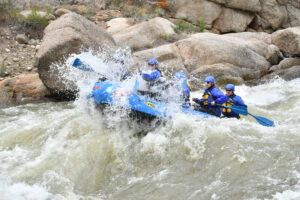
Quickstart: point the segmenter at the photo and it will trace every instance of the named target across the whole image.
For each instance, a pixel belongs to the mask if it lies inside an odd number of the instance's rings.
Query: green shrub
[[[33,9],[32,14],[30,14],[27,18],[23,18],[23,23],[24,23],[29,26],[30,26],[34,29],[44,29],[49,23],[48,18],[47,20],[47,15],[43,16],[39,15],[35,9],[34,11]]]
[[[138,8],[137,10],[136,8],[136,15],[135,13],[136,18],[141,19],[145,18],[146,16],[146,10],[142,8]]]
[[[173,28],[176,33],[189,32],[203,32],[205,29],[205,23],[202,19],[195,24],[197,25],[190,24],[192,23],[187,22],[182,18],[180,18],[176,20],[175,25]]]
[[[11,11],[12,9],[12,4],[10,0],[9,1],[4,3],[0,3],[0,22],[2,22],[6,21],[6,20],[9,16],[10,9]]]
[[[183,18],[178,18],[180,19],[177,19],[174,27],[173,28],[176,33],[187,32],[185,31],[189,30],[189,24],[185,22]]]
[[[91,21],[93,21],[93,18],[92,18],[95,14],[95,12],[91,9],[89,7],[89,9],[82,11],[80,14],[84,16]]]
[[[203,19],[202,19],[196,23],[196,31],[199,32],[203,32],[204,31],[206,27],[205,23]]]
[[[50,11],[48,11],[47,10],[46,15],[42,16],[38,13],[38,9],[34,9],[31,14],[27,17],[26,18],[20,14],[18,13],[16,13],[16,21],[18,22],[20,32],[21,30],[23,31],[28,35],[29,35],[34,38],[41,38],[43,34],[43,31],[45,28],[49,23],[49,17]]]
[[[169,34],[161,34],[163,33],[159,34],[159,36],[158,37],[162,39],[167,40],[171,37],[170,36]]]
[[[108,9],[115,10],[119,10],[120,9],[120,5],[119,4],[115,2],[112,2],[108,5]]]

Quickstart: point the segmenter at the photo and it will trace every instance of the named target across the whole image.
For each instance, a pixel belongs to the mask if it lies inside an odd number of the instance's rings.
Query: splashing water
[[[6,200],[89,199],[189,199],[242,199],[295,200],[300,198],[300,165],[299,161],[300,145],[300,119],[299,115],[300,109],[300,79],[289,81],[276,79],[266,84],[250,87],[244,85],[236,87],[236,93],[242,97],[249,107],[249,112],[275,121],[276,126],[271,128],[261,126],[248,115],[240,120],[211,118],[206,119],[178,114],[172,119],[159,126],[144,130],[147,134],[143,136],[137,135],[144,127],[134,122],[123,112],[101,114],[86,98],[98,77],[96,73],[83,73],[70,68],[66,78],[75,79],[81,92],[75,102],[38,102],[9,106],[1,105],[0,110],[0,199]],[[77,55],[94,68],[96,72],[110,74],[113,67],[105,68],[107,64],[102,59],[89,53]],[[125,82],[131,89],[134,83],[133,78]],[[62,68],[70,67],[73,57],[71,57]],[[197,97],[201,95],[202,90],[191,94]],[[111,75],[112,80],[119,80],[117,76]]]

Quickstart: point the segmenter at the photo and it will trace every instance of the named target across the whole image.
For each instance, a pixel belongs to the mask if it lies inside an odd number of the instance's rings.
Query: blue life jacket
[[[228,95],[228,100],[223,104],[222,105],[230,107],[230,106],[234,105],[238,106],[242,106],[247,107],[247,106],[243,101],[241,97],[234,94],[233,94],[229,96]],[[234,118],[240,119],[238,118],[240,118],[239,114],[236,113],[229,108],[223,108],[222,112],[225,117]]]
[[[220,105],[226,102],[228,99],[219,88],[214,85],[213,86],[207,89],[205,89],[203,96],[203,98],[199,99],[197,99],[196,103],[200,104],[201,106],[205,107],[210,110],[215,111],[213,112],[217,115],[216,116],[220,117],[222,112],[221,108],[219,106],[215,106],[211,105],[211,102],[215,101],[216,104]]]

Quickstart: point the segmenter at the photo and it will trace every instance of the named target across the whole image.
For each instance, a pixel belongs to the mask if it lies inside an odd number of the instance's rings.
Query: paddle
[[[136,78],[135,85],[134,85],[132,93],[135,93],[139,87],[139,83],[138,78]]]
[[[275,125],[276,124],[272,121],[266,118],[258,116],[256,116],[250,113],[248,113],[249,115],[255,118],[258,123],[264,126],[269,127],[274,127]]]
[[[95,72],[94,69],[87,64],[83,62],[78,58],[76,58],[73,63],[73,65],[74,67],[84,71],[93,72]]]
[[[267,127],[271,127],[275,126],[274,122],[266,118],[258,116],[256,116],[250,113],[248,113],[247,108],[248,107],[240,106],[236,106],[234,105],[230,107],[226,106],[218,105],[218,106],[231,109],[233,111],[238,114],[247,115],[249,114],[251,116],[260,124]]]
[[[224,108],[232,109],[231,110],[238,114],[244,115],[248,115],[247,107],[243,106],[235,106],[235,105],[228,107],[230,106],[217,105]]]

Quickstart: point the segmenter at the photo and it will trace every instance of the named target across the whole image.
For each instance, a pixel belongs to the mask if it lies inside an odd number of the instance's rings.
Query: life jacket
[[[203,95],[203,99],[204,103],[202,103],[206,106],[208,106],[208,98],[211,97],[215,102],[216,98],[211,94],[211,90],[216,86],[214,86],[212,87],[208,89],[207,88],[207,92],[206,90]]]
[[[163,71],[161,71],[157,66],[155,69],[160,72],[163,78],[165,78],[165,75]]]
[[[190,90],[191,92],[192,90],[192,88],[189,82],[187,80],[186,83],[188,87]]]
[[[192,89],[189,82],[185,79],[183,80],[182,80],[178,83],[177,87],[181,89],[183,94],[186,95],[188,95],[189,97],[191,90],[192,92]]]
[[[230,107],[233,105],[234,105],[234,103],[233,98],[237,95],[233,94],[232,97],[227,100],[228,101],[221,105],[225,106]],[[228,115],[232,114],[231,113],[231,109],[229,108],[223,108],[222,111],[225,116]]]

